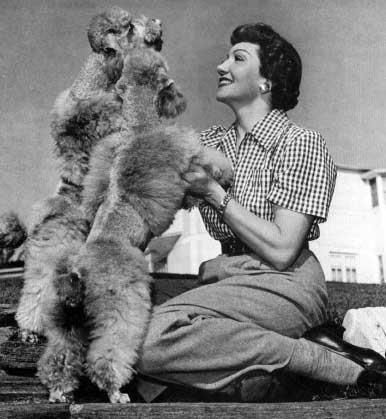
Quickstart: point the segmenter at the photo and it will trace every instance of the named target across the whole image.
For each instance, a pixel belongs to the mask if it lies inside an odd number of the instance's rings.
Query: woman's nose
[[[222,63],[217,66],[217,72],[219,76],[225,75],[227,72],[224,67],[224,63]]]

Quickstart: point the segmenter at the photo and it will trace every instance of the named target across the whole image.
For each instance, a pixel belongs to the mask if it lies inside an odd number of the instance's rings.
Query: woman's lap
[[[326,315],[327,296],[324,277],[318,263],[311,253],[307,252],[291,270],[283,272],[276,271],[248,255],[244,255],[240,257],[225,257],[216,258],[212,263],[219,266],[220,277],[217,282],[196,288],[171,299],[154,310],[154,321],[159,316],[169,312],[182,311],[187,313],[208,316],[229,318],[241,322],[251,322],[268,329],[288,336],[299,337],[308,329],[325,321]]]
[[[240,371],[259,368],[269,372],[282,367],[287,363],[293,349],[293,341],[287,337],[299,337],[307,330],[325,321],[327,299],[323,275],[315,258],[309,252],[301,255],[291,271],[278,272],[249,256],[227,258],[221,257],[211,263],[218,264],[219,280],[215,283],[199,287],[173,298],[155,309],[139,366],[141,372],[178,382],[205,388],[204,380],[209,386],[224,382],[223,377],[238,376]]]

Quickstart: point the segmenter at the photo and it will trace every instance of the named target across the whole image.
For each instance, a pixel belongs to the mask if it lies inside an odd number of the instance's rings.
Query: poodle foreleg
[[[222,186],[227,187],[231,185],[233,178],[233,170],[232,165],[229,159],[221,152],[216,149],[207,147],[203,147],[201,152],[198,156],[195,162],[197,164],[204,168],[213,178],[219,182]]]
[[[56,403],[72,402],[73,398],[73,391],[78,388],[79,382],[79,377],[84,374],[84,369],[86,349],[86,345],[85,340],[80,330],[76,331],[67,331],[60,329],[51,330],[48,336],[48,342],[44,352],[38,363],[38,375],[43,385],[47,387],[49,391],[49,402]]]

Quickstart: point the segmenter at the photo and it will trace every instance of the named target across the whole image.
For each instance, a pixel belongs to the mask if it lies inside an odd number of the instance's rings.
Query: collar
[[[270,112],[261,120],[256,123],[253,127],[250,133],[254,139],[258,142],[267,150],[271,148],[274,145],[282,130],[284,125],[288,120],[286,113],[281,110],[275,109]]]
[[[282,131],[284,126],[288,120],[286,113],[281,110],[275,109],[270,112],[261,120],[256,123],[248,134],[266,150],[269,150],[277,141]],[[227,128],[221,138],[216,139],[216,144],[220,143],[223,148],[228,151],[234,165],[237,159],[235,147],[236,141],[236,121],[233,124]]]

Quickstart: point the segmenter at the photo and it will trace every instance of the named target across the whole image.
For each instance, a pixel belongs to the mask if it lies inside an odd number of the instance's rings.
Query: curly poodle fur
[[[120,392],[120,388],[132,378],[146,332],[151,310],[150,289],[151,278],[147,271],[147,264],[142,252],[152,236],[158,235],[167,229],[184,202],[188,184],[182,179],[192,163],[201,163],[224,184],[230,183],[232,170],[228,161],[219,153],[211,150],[210,155],[201,145],[197,134],[192,130],[165,125],[163,119],[175,117],[186,109],[185,100],[168,73],[166,61],[145,38],[143,44],[134,46],[127,51],[119,78],[113,89],[101,89],[86,97],[76,99],[69,108],[66,103],[60,108],[66,110],[55,123],[55,138],[59,154],[65,162],[62,175],[63,183],[56,196],[45,204],[39,221],[31,235],[25,284],[17,315],[19,325],[35,331],[43,331],[48,339],[47,347],[38,365],[38,375],[50,391],[50,402],[70,401],[86,365],[86,373],[100,388],[106,391],[111,402],[129,402],[129,396]],[[78,309],[82,300],[83,315],[71,316],[71,310]]]
[[[79,282],[85,284],[84,306],[89,334],[89,346],[86,352],[87,375],[102,389],[106,391],[111,402],[129,402],[128,395],[120,393],[119,388],[131,379],[142,341],[145,335],[151,307],[149,286],[151,278],[147,271],[147,263],[140,249],[131,245],[130,240],[137,234],[148,234],[147,230],[140,228],[138,223],[142,223],[142,218],[127,205],[108,211],[111,227],[108,234],[98,234],[99,225],[106,229],[106,223],[93,218],[99,207],[98,214],[104,214],[103,208],[111,203],[103,199],[110,184],[109,174],[116,155],[126,141],[131,142],[134,135],[151,127],[161,126],[161,116],[175,116],[186,108],[184,99],[168,75],[166,62],[156,51],[140,47],[130,52],[125,61],[123,73],[116,86],[116,102],[121,105],[119,120],[121,124],[119,131],[111,124],[112,133],[101,140],[91,155],[90,165],[92,174],[86,176],[84,183],[87,199],[83,203],[88,222],[95,224],[75,263],[69,262],[74,268],[74,272],[68,275],[73,279],[76,271],[80,278]],[[39,365],[38,373],[41,381],[50,389],[50,401],[70,400],[70,387],[76,388],[78,379],[70,374],[79,375],[83,373],[71,362],[85,362],[71,358],[64,372],[57,354],[62,352],[71,353],[72,336],[63,330],[59,347],[56,335],[63,326],[50,323],[47,348]],[[110,93],[83,100],[82,119],[91,113],[86,104],[101,111],[99,116],[108,120],[105,101],[98,103],[98,98],[111,97]],[[125,215],[126,222],[124,226],[113,220],[117,212]],[[145,245],[151,237],[140,237],[137,242]],[[75,319],[72,331],[84,328]],[[82,133],[91,136],[95,135],[90,124],[87,130]],[[169,91],[166,99],[157,100],[165,89]],[[122,236],[122,230],[118,232],[117,228],[124,228],[128,236]],[[58,378],[58,368],[61,372],[62,382]],[[115,121],[116,115],[112,114],[111,119]],[[155,55],[148,56],[148,51]],[[67,291],[72,296],[71,288]],[[56,327],[56,334],[51,334]]]
[[[35,221],[26,244],[25,281],[16,316],[17,321],[22,331],[23,340],[37,341],[37,334],[44,334],[46,328],[46,318],[50,316],[51,305],[50,301],[56,298],[53,282],[56,274],[55,265],[58,258],[66,249],[78,249],[80,244],[84,243],[89,230],[88,222],[84,219],[80,205],[83,179],[88,170],[89,157],[95,144],[102,138],[123,124],[114,121],[114,115],[120,114],[121,104],[116,100],[116,93],[108,93],[104,100],[94,99],[95,107],[88,107],[87,115],[82,113],[82,99],[75,98],[82,86],[85,96],[101,93],[114,87],[105,85],[107,62],[111,63],[112,51],[117,48],[116,53],[121,55],[126,53],[130,46],[138,45],[154,48],[159,47],[159,38],[162,33],[159,21],[145,18],[133,19],[127,12],[114,7],[112,10],[94,18],[89,27],[90,42],[93,52],[85,65],[90,71],[82,70],[72,87],[58,98],[53,113],[52,135],[56,146],[56,153],[62,165],[60,185],[55,196],[48,199],[35,208],[34,215]],[[86,64],[97,60],[105,64],[95,66]],[[120,56],[121,68],[124,61]]]

